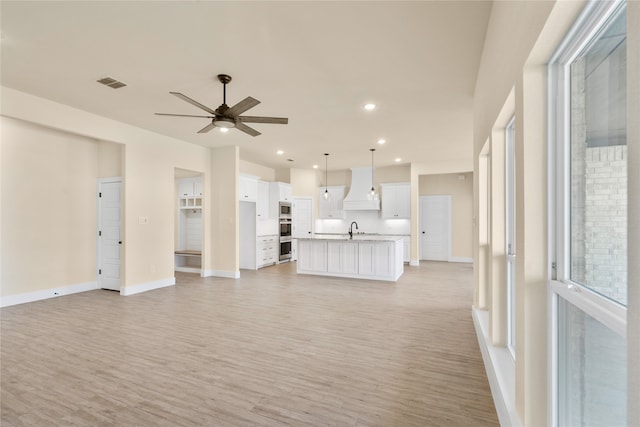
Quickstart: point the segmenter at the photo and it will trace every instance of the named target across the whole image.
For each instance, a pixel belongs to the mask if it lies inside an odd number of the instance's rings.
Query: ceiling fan
[[[214,110],[192,99],[181,93],[175,92],[168,92],[171,94],[211,114],[209,115],[192,115],[182,114],[154,113],[157,115],[170,116],[207,118],[211,119],[212,122],[197,132],[200,133],[207,133],[215,127],[222,128],[235,128],[254,137],[262,134],[244,123],[252,123],[288,124],[288,118],[248,116],[239,116],[244,112],[258,105],[261,102],[249,96],[230,108],[226,103],[226,85],[232,80],[231,76],[224,74],[220,74],[216,77],[223,85],[223,104]]]

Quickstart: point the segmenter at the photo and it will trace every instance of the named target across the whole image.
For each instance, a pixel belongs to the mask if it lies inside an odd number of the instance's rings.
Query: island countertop
[[[348,234],[314,234],[314,235],[303,237],[297,237],[297,239],[302,240],[323,240],[338,241],[379,242],[385,241],[390,242],[395,242],[404,239],[400,236],[383,235],[363,234],[354,234],[352,239]]]

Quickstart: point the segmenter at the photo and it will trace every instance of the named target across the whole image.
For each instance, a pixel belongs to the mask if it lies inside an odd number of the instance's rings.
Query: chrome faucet
[[[353,228],[352,228],[355,223],[356,229],[357,230],[359,229],[358,226],[357,222],[353,221],[350,226],[349,229],[348,233],[350,237],[351,240],[353,236]]]

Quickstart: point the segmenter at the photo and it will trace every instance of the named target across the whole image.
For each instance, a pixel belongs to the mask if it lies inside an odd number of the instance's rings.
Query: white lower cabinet
[[[327,242],[327,256],[328,272],[335,273],[358,274],[358,242],[331,242]]]
[[[377,276],[388,276],[392,275],[394,266],[393,267],[394,253],[394,244],[385,242],[384,243],[376,244],[374,248],[375,259],[374,260],[374,274]]]
[[[359,243],[359,274],[367,276],[373,276],[375,271],[374,268],[375,259],[374,258],[374,251],[375,243]]]
[[[392,276],[395,268],[394,264],[396,257],[395,251],[396,245],[392,242],[378,242],[374,243],[360,243],[359,274],[364,276],[385,277]]]
[[[327,272],[327,241],[320,241],[304,239],[299,239],[297,244],[298,254],[297,268],[308,271]]]
[[[256,240],[256,267],[259,268],[278,263],[279,253],[278,247],[279,245],[279,237],[275,234],[270,236],[259,236]]]
[[[406,264],[410,262],[410,237],[408,236],[404,236],[403,239],[403,260]]]
[[[312,274],[365,279],[395,281],[403,274],[403,246],[401,237],[394,240],[370,240],[366,241],[345,239],[299,238],[297,245],[297,272],[303,274]]]

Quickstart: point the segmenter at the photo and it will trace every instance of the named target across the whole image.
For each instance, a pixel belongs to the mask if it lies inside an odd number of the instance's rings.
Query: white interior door
[[[299,237],[310,237],[313,233],[313,202],[312,198],[304,197],[297,197],[292,199],[292,236],[293,240],[292,245],[292,261],[297,261],[298,242],[296,238]]]
[[[99,182],[98,207],[98,287],[103,289],[120,290],[121,286],[121,211],[121,180],[102,180]]]
[[[420,196],[420,240],[421,260],[427,260],[448,261],[450,254],[450,249],[451,195],[437,195],[435,196]]]
[[[313,232],[313,202],[311,198],[294,198],[292,204],[292,238],[301,237],[310,237]]]

